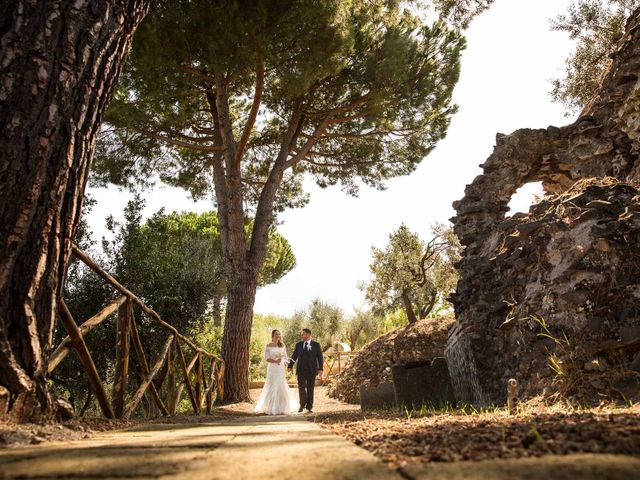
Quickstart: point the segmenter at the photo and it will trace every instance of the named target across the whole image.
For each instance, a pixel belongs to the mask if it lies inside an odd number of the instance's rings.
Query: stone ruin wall
[[[635,211],[640,209],[640,200],[635,189],[640,179],[640,9],[628,21],[625,34],[611,58],[611,64],[598,93],[573,124],[562,127],[518,130],[509,135],[497,135],[493,153],[482,166],[484,171],[465,190],[465,196],[454,204],[457,214],[451,221],[465,251],[458,267],[461,277],[453,297],[457,321],[449,336],[446,354],[458,402],[480,405],[505,403],[506,379],[516,377],[526,395],[536,395],[551,386],[547,365],[540,365],[554,348],[548,341],[540,343],[539,328],[528,316],[541,315],[556,333],[564,332],[593,346],[602,340],[621,341],[621,334],[640,323],[640,281],[630,274],[629,258],[640,257],[640,237],[633,237],[640,228],[640,217],[636,218]],[[509,202],[516,190],[527,183],[541,181],[545,192],[554,195],[531,209],[530,213],[506,217]],[[626,294],[614,300],[601,298],[605,282],[623,282]],[[592,313],[594,301],[598,304],[599,315]]]

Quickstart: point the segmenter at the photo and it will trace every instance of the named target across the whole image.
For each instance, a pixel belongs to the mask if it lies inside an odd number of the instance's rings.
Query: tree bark
[[[420,310],[419,317],[420,315],[420,320],[427,318],[427,317],[433,310],[435,306],[438,296],[436,291],[434,291],[431,296],[427,304],[424,305]]]
[[[407,315],[408,320],[409,324],[414,324],[417,320],[417,318],[413,309],[413,306],[411,301],[407,293],[403,292],[401,297],[403,302],[404,308]]]
[[[73,239],[80,215],[83,196],[96,138],[104,112],[113,91],[130,46],[133,32],[145,14],[149,0],[62,0],[43,2],[20,0],[4,3],[0,8],[0,99],[4,107],[0,110],[0,280],[0,384],[9,390],[16,406],[34,402],[14,401],[20,396],[36,397],[40,409],[12,413],[25,420],[51,411],[51,402],[46,381],[48,357],[50,353],[55,317],[62,290]]]
[[[226,365],[224,381],[224,403],[232,403],[250,401],[249,388],[249,353],[254,303],[257,287],[257,272],[249,270],[250,271],[240,271],[231,277],[228,292],[227,304],[223,335],[222,357]]]
[[[248,249],[244,226],[247,219],[244,204],[241,164],[242,142],[239,149],[234,136],[225,79],[216,74],[215,89],[207,90],[207,100],[215,127],[216,144],[222,146],[224,151],[212,156],[213,177],[227,282],[227,300],[224,323],[222,356],[225,361],[224,403],[249,401],[249,351],[253,312],[259,272],[263,265],[267,247],[269,230],[273,222],[273,208],[277,192],[287,166],[286,161],[296,137],[302,113],[301,101],[297,101],[278,155],[260,195]],[[257,111],[260,102],[262,77],[262,59],[258,59],[257,83],[252,112]],[[253,120],[250,119],[244,130],[243,137],[250,135]]]

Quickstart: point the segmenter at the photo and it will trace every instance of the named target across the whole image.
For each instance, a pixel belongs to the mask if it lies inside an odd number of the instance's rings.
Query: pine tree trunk
[[[82,200],[98,130],[130,45],[133,32],[145,14],[149,0],[79,0],[37,1],[17,0],[0,6],[0,185],[0,354],[0,384],[11,392],[14,417],[25,419],[49,413],[51,404],[46,382],[46,373],[58,303],[62,291],[73,238],[80,216]]]
[[[224,403],[232,403],[250,401],[249,388],[249,356],[253,311],[257,287],[257,274],[250,271],[245,273],[241,272],[232,276],[229,283],[223,338],[222,357],[225,361],[224,398]]]

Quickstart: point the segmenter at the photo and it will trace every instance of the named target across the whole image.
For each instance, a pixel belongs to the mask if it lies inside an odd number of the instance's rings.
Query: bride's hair
[[[272,340],[276,333],[280,333],[279,330],[275,329],[277,330],[273,330],[271,335],[272,339]],[[278,344],[277,342],[278,347],[283,347],[284,345],[282,341],[283,340],[278,340]]]

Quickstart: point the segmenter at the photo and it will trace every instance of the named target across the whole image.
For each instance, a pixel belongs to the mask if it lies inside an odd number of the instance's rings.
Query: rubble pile
[[[448,330],[454,322],[454,318],[448,317],[422,320],[410,325],[395,330],[377,338],[363,347],[351,360],[348,366],[329,384],[328,391],[329,396],[349,403],[359,403],[359,390],[361,385],[373,387],[381,383],[392,382],[390,365],[427,361],[443,356]]]

